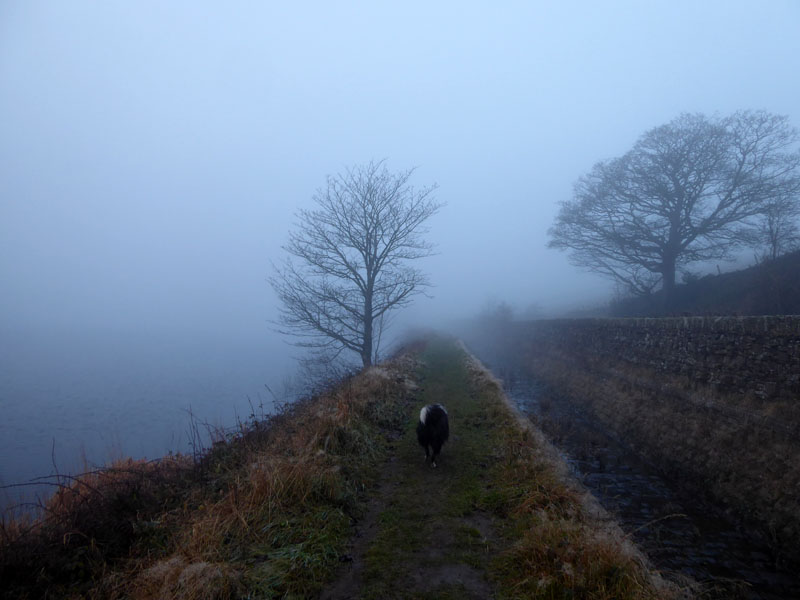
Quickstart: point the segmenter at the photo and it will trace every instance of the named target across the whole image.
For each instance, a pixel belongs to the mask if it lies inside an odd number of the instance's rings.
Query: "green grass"
[[[488,563],[487,543],[481,533],[464,519],[479,509],[486,473],[486,457],[490,452],[490,439],[479,428],[486,418],[485,409],[470,396],[469,382],[465,368],[464,356],[450,341],[434,340],[420,357],[423,365],[417,378],[422,388],[407,420],[404,435],[397,446],[397,472],[392,474],[396,483],[388,500],[389,505],[379,516],[380,529],[366,555],[364,598],[391,598],[400,595],[409,572],[418,572],[453,562],[484,571]],[[452,437],[445,446],[436,470],[423,461],[423,450],[417,443],[415,434],[416,416],[424,404],[443,403],[449,411]],[[455,584],[446,583],[427,591],[430,597],[441,598],[451,597],[464,598],[465,591]]]

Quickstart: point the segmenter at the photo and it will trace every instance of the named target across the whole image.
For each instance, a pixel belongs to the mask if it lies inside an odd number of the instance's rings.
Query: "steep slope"
[[[660,292],[647,297],[625,299],[614,303],[611,308],[612,315],[625,317],[646,316],[663,316],[669,314],[714,315],[759,315],[800,314],[800,250],[749,268],[715,276],[709,275],[687,284],[676,286],[673,305],[666,311],[663,306],[663,298]]]

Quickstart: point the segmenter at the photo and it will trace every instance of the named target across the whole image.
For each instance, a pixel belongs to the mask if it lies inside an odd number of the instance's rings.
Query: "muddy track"
[[[359,598],[362,587],[366,553],[370,545],[375,539],[378,529],[378,518],[396,484],[399,467],[396,454],[393,452],[383,466],[380,482],[375,490],[373,490],[364,515],[355,526],[352,544],[349,552],[343,559],[349,565],[343,569],[338,579],[329,586],[320,596],[320,600],[346,600]]]
[[[430,468],[420,460],[411,470],[405,468],[395,451],[386,462],[380,483],[374,492],[364,516],[357,524],[351,548],[340,576],[320,596],[321,600],[354,600],[360,598],[445,598],[450,597],[484,599],[493,595],[483,569],[465,563],[458,547],[463,540],[462,532],[469,531],[472,543],[485,545],[487,552],[495,536],[490,518],[476,513],[455,520],[441,515],[442,499],[427,493],[424,509],[407,501],[408,497],[399,501],[398,487],[412,485],[410,479],[425,481],[435,487],[437,474],[426,472]],[[415,514],[421,527],[425,527],[423,540],[404,540],[415,542],[411,551],[398,551],[392,562],[390,571],[376,570],[372,564],[377,547],[381,545],[386,534],[382,529],[393,513],[407,511]],[[392,590],[394,583],[401,587]]]

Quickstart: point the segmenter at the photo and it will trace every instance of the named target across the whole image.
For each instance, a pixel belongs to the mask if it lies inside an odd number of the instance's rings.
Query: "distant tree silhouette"
[[[634,294],[648,294],[661,285],[668,305],[674,288],[676,269],[696,261],[727,258],[733,249],[751,240],[757,216],[763,214],[776,199],[794,199],[800,189],[800,156],[795,147],[799,136],[786,117],[762,111],[742,111],[724,118],[709,118],[701,114],[683,114],[669,123],[646,132],[628,153],[621,157],[599,163],[576,183],[573,199],[563,202],[555,222],[549,231],[551,247],[570,251],[570,260],[575,264],[612,277]]]
[[[758,257],[759,261],[772,260],[783,254],[800,248],[800,229],[798,225],[798,217],[800,217],[800,203],[796,197],[788,196],[774,198],[767,203],[759,221],[756,236],[756,241],[764,250]]]
[[[512,305],[505,301],[499,301],[495,299],[488,299],[478,315],[478,320],[483,322],[497,324],[502,323],[506,324],[511,322],[514,318],[514,309]]]
[[[409,263],[432,254],[433,245],[423,240],[425,221],[442,207],[432,198],[436,185],[416,190],[408,183],[415,169],[393,173],[389,172],[384,161],[373,162],[354,167],[327,179],[327,186],[314,195],[316,209],[298,211],[299,224],[284,249],[289,255],[280,266],[275,266],[270,282],[282,304],[279,322],[281,331],[298,337],[297,345],[310,348],[328,359],[348,350],[358,353],[364,367],[371,365],[377,356],[389,313],[410,303],[411,299],[430,285],[427,276]]]

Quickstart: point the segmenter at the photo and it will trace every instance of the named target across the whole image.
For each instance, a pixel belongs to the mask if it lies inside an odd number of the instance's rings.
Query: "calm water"
[[[292,371],[291,349],[271,335],[243,337],[203,335],[55,335],[36,335],[4,332],[0,341],[0,484],[18,483],[54,472],[54,460],[59,472],[79,472],[118,457],[155,458],[172,451],[190,450],[190,410],[199,421],[228,428],[251,413],[251,404],[269,411],[274,401],[264,384],[280,395],[286,375]],[[9,501],[0,494],[0,505]]]

